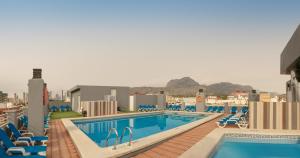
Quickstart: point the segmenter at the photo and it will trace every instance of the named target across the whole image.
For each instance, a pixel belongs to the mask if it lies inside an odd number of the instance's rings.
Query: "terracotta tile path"
[[[47,150],[47,158],[79,158],[79,155],[76,148],[71,139],[61,120],[52,120],[50,123],[50,128],[48,132],[49,140]]]

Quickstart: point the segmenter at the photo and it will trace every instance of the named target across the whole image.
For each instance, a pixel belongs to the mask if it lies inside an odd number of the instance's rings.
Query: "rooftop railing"
[[[7,118],[7,114],[5,112],[4,114],[0,114],[0,128],[6,125],[8,120]]]

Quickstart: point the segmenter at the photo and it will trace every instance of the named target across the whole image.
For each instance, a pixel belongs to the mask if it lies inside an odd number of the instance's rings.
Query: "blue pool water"
[[[212,158],[299,158],[300,156],[300,143],[299,139],[294,139],[290,140],[286,139],[278,139],[277,142],[271,140],[275,138],[268,138],[268,140],[254,139],[252,138],[250,142],[248,137],[248,139],[242,138],[238,138],[241,140],[237,141],[233,141],[232,139],[227,139],[225,138],[220,144],[218,148],[216,150]]]
[[[100,146],[105,148],[105,140],[107,136],[110,129],[112,128],[116,128],[120,137],[125,127],[132,127],[133,136],[133,140],[135,140],[155,134],[164,131],[183,125],[187,124],[194,121],[201,119],[208,115],[194,115],[196,114],[190,115],[184,115],[173,113],[169,114],[163,113],[157,114],[133,116],[120,118],[115,118],[104,120],[79,121],[73,121],[76,126],[83,131],[86,135]],[[123,139],[122,143],[129,142],[129,134],[127,130]],[[116,137],[114,133],[109,140],[109,146],[113,145]]]

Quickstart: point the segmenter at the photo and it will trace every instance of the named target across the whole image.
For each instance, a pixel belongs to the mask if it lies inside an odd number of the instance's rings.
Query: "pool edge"
[[[163,113],[162,111],[160,112],[135,113],[124,114],[120,114],[107,116],[96,117],[84,118],[62,119],[62,121],[69,134],[79,153],[82,158],[97,158],[101,157],[102,158],[117,157],[124,156],[131,153],[139,151],[147,147],[151,146],[168,139],[185,132],[207,122],[220,116],[223,113],[208,113],[198,112],[200,113],[177,112],[175,113],[198,114],[211,114],[204,118],[169,130],[162,132],[143,138],[133,141],[131,148],[125,144],[119,144],[117,150],[113,150],[112,147],[104,148],[100,147],[87,136],[78,128],[74,124],[71,120],[78,120],[106,118],[125,116],[140,115],[152,114],[159,113]]]
[[[300,130],[261,130],[241,129],[229,129],[219,128],[214,130],[201,140],[198,142],[187,151],[180,156],[179,158],[206,158],[210,157],[218,145],[225,133],[226,134],[245,134],[264,135],[291,135],[300,136]],[[199,152],[199,149],[201,149],[201,152]]]

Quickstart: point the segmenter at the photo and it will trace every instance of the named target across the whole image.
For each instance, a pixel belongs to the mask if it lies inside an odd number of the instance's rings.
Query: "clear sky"
[[[170,79],[190,76],[202,84],[207,84],[225,81],[242,84],[252,85],[256,89],[280,92],[285,92],[285,83],[289,76],[281,76],[279,70],[280,64],[280,54],[300,21],[300,0],[164,0],[55,0],[43,1],[1,0],[0,8],[0,89],[9,93],[26,91],[28,79],[32,77],[32,68],[43,68],[43,77],[51,90],[69,89],[77,84],[136,86],[163,86]]]

